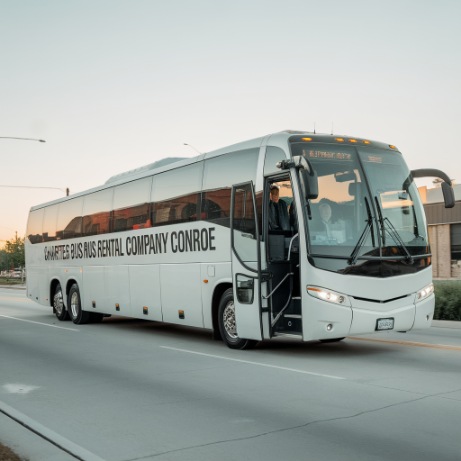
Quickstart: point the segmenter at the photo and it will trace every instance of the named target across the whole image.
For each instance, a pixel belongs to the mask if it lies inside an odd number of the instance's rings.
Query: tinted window
[[[461,224],[453,224],[450,226],[451,248],[451,259],[454,260],[461,260]]]
[[[230,225],[230,207],[231,189],[232,185],[252,180],[255,180],[259,149],[256,148],[232,153],[222,156],[213,158],[206,160],[204,170],[202,209],[202,218],[229,227]]]
[[[113,232],[152,227],[150,216],[150,195],[152,178],[146,178],[118,186],[114,188],[113,210]]]
[[[153,204],[152,217],[154,225],[163,225],[181,222],[194,221],[198,219],[199,193],[201,187],[202,175],[202,163],[197,163],[179,169],[165,172],[154,177],[152,190]]]
[[[52,241],[57,239],[56,231],[57,229],[57,223],[58,205],[54,205],[46,208],[44,213],[43,228],[43,241]]]
[[[82,233],[82,220],[83,198],[79,197],[74,199],[69,200],[60,204],[59,207],[57,223],[57,235],[58,239],[66,239],[80,237]]]
[[[31,243],[38,243],[42,242],[43,236],[42,237],[43,229],[43,223],[44,209],[40,209],[38,210],[32,211],[29,215],[27,227],[27,234],[28,238]]]
[[[83,218],[83,235],[94,235],[108,233],[110,228],[110,210],[112,206],[112,201],[113,189],[107,189],[88,195],[84,197]]]

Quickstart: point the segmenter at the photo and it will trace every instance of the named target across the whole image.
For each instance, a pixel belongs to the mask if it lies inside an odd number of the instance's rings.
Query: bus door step
[[[276,332],[279,333],[302,334],[302,316],[297,314],[285,314],[277,323],[276,328]]]

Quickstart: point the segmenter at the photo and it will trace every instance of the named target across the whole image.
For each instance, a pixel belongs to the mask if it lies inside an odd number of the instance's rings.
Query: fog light
[[[333,325],[332,324],[328,324],[326,327],[327,332],[328,331],[331,331],[333,329]]]

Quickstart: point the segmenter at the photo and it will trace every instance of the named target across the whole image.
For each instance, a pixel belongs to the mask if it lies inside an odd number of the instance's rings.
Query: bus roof
[[[395,147],[381,142],[371,141],[355,137],[316,133],[306,131],[294,130],[285,130],[283,131],[274,133],[234,144],[192,157],[168,157],[132,170],[120,173],[112,176],[103,184],[74,194],[37,205],[31,207],[31,210],[39,209],[53,204],[61,203],[76,197],[81,196],[117,185],[176,168],[195,163],[204,159],[223,155],[231,151],[235,151],[259,147],[263,145],[270,145],[286,147],[288,142],[301,142],[308,139],[313,142],[332,143],[344,142],[348,144],[353,142],[368,143],[376,147],[389,149],[391,147],[396,151]]]

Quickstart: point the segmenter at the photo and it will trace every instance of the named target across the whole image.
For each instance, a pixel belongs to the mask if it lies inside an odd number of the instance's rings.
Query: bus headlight
[[[434,287],[433,283],[431,283],[425,287],[417,292],[416,297],[416,303],[420,302],[427,298],[432,294],[434,293]]]
[[[340,305],[347,306],[351,306],[349,299],[347,295],[323,288],[312,286],[307,286],[306,288],[308,294],[321,300]]]

